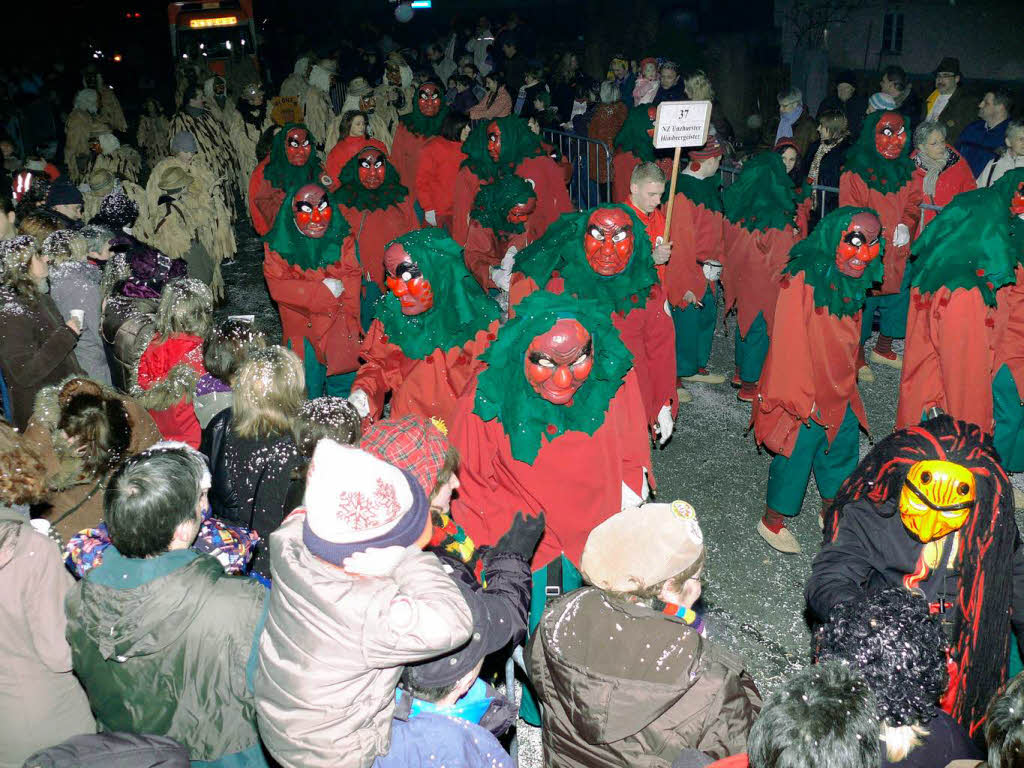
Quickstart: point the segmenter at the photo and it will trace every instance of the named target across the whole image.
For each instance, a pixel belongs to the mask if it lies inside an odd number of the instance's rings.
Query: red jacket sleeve
[[[979,291],[958,289],[949,297],[947,305],[943,306],[944,296],[940,299],[940,311],[943,317],[937,328],[937,345],[948,413],[955,417],[978,425],[991,435],[993,427],[993,406],[991,384],[992,359],[991,334],[994,323],[990,325],[989,312]]]
[[[840,177],[839,188],[839,206],[859,206],[864,207],[869,205],[869,199],[867,186],[857,174],[848,171],[842,173]]]
[[[475,221],[470,221],[464,251],[464,260],[467,268],[485,292],[496,287],[490,277],[489,267],[500,264],[504,254],[497,254],[498,245],[497,240],[491,231],[483,227]]]
[[[371,420],[377,420],[382,412],[386,394],[398,386],[402,379],[402,363],[406,358],[399,347],[387,341],[387,337],[382,325],[378,319],[373,319],[361,346],[360,353],[363,362],[357,372],[352,388],[364,391],[368,397]]]
[[[626,376],[623,386],[613,399],[609,412],[610,416],[614,414],[616,433],[622,449],[623,480],[637,495],[641,495],[645,470],[651,490],[657,488],[653,472],[650,451],[650,445],[647,430],[641,427],[646,421],[643,403],[635,371],[631,370]]]
[[[480,186],[478,178],[467,168],[461,168],[457,174],[453,197],[452,224],[452,237],[461,245],[466,245],[469,228],[469,216],[475,196]]]
[[[442,184],[452,184],[453,180],[444,179],[440,178],[438,159],[434,146],[428,143],[424,150],[418,167],[414,184],[416,198],[424,212],[432,210],[436,211],[445,209],[438,201],[444,199],[441,194]]]

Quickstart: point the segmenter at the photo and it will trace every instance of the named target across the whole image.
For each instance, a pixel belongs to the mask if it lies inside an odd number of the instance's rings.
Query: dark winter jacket
[[[223,446],[216,458],[211,456],[212,484],[209,495],[214,515],[232,523],[239,524],[257,532],[262,540],[257,547],[251,569],[269,578],[269,536],[292,510],[285,507],[292,475],[301,460],[291,436],[259,440],[241,438],[234,433],[229,417],[222,436]],[[211,441],[216,439],[211,432]]]
[[[45,385],[56,383],[71,375],[83,373],[74,352],[78,338],[61,317],[59,311],[48,294],[37,294],[35,302],[28,302],[9,288],[4,287],[0,289],[0,368],[9,391],[14,418],[13,425],[20,430],[24,429],[31,414],[36,393]]]
[[[468,566],[445,551],[431,550],[437,555],[443,566],[455,580],[464,583],[479,594],[486,604],[492,623],[507,629],[507,641],[514,647],[524,642],[526,636],[532,585],[532,576],[529,565],[522,555],[488,549],[483,556],[486,589],[482,587]]]
[[[880,768],[932,768],[945,765],[953,759],[980,759],[985,756],[971,739],[963,728],[944,711],[936,710],[936,715],[925,726],[928,730],[928,735],[901,762],[890,762],[886,757],[886,750],[884,741],[881,746],[881,759]]]
[[[115,732],[77,736],[32,755],[24,764],[25,768],[189,768],[190,764],[188,749],[168,737]]]
[[[989,129],[984,120],[978,119],[964,127],[956,144],[956,148],[969,165],[974,176],[978,177],[990,161],[999,157],[997,153],[1005,150],[1005,142],[1006,130],[1009,124],[1008,118]]]
[[[234,754],[235,765],[266,765],[260,755],[251,682],[256,662],[256,643],[266,617],[266,590],[257,580],[227,576],[217,559],[188,550],[174,551],[149,559],[124,558],[112,545],[104,553],[104,561],[75,586],[66,598],[67,630],[75,672],[85,687],[98,724],[103,730],[168,735],[188,748],[192,760],[216,761]]]
[[[105,385],[111,385],[111,376],[100,332],[102,323],[100,283],[104,274],[99,267],[87,261],[70,261],[51,267],[50,272],[50,289],[51,296],[62,317],[68,318],[73,309],[84,309],[84,324],[75,348],[76,358],[88,377]]]
[[[964,128],[970,123],[977,119],[978,109],[978,99],[966,91],[963,85],[958,85],[936,120],[945,126],[947,132],[946,142],[951,145],[956,145]],[[934,92],[922,102],[922,121],[926,119],[929,103]]]
[[[846,600],[860,598],[867,592],[890,586],[906,586],[903,578],[915,573],[924,545],[909,536],[903,524],[894,500],[888,500],[879,508],[866,499],[848,504],[842,511],[835,539],[825,542],[812,564],[812,572],[805,589],[808,605],[821,621],[827,621],[835,605]],[[952,608],[959,596],[960,566],[958,558],[951,558],[951,551],[957,536],[947,535],[942,541],[942,553],[939,561],[949,567],[934,569],[923,579],[914,584],[932,605],[944,600],[949,623],[953,620]],[[1019,645],[1024,641],[1024,554],[1018,541],[1011,565],[1013,570],[1012,623]]]
[[[839,99],[837,94],[833,92],[831,96],[827,97],[820,103],[817,113],[818,119],[825,111],[838,111],[846,116],[850,134],[855,137],[859,135],[868,104],[867,97],[855,92],[846,102]],[[908,134],[911,132],[908,127]]]
[[[665,616],[641,605],[626,603],[594,587],[583,587],[549,603],[527,650],[529,673],[543,707],[543,737],[546,768],[617,768],[624,765],[668,768],[683,749],[696,749],[716,759],[745,750],[748,731],[761,707],[761,697],[739,658],[706,641],[679,618]]]

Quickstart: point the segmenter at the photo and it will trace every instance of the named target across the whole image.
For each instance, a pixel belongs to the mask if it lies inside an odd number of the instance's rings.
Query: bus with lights
[[[204,65],[213,73],[226,77],[228,68],[244,62],[259,69],[255,19],[253,13],[253,0],[180,0],[167,4],[172,55],[178,64],[185,60]]]

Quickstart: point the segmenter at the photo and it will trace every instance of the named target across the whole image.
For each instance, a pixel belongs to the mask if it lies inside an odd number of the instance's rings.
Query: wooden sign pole
[[[681,152],[681,147],[677,145],[674,149],[674,153],[668,202],[665,217],[665,231],[664,238],[667,243],[670,239],[669,235],[678,176]]]

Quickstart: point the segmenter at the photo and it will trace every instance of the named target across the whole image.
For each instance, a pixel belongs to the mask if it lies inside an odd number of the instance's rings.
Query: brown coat
[[[31,753],[76,735],[96,732],[86,695],[73,674],[70,648],[65,638],[64,597],[75,582],[63,565],[61,554],[54,542],[32,530],[23,517],[7,508],[0,508],[0,582],[3,586],[4,598],[0,603],[0,645],[4,650],[4,661],[0,670],[0,768],[19,768]]]
[[[43,386],[61,381],[68,376],[82,372],[74,352],[78,337],[67,325],[48,294],[39,294],[36,303],[30,304],[5,286],[0,292],[0,368],[10,392],[14,427],[24,429],[31,415],[36,394]]]
[[[761,707],[761,696],[738,658],[707,642],[679,619],[660,614],[646,607],[621,601],[594,587],[585,587],[549,603],[527,651],[530,676],[543,707],[543,741],[546,768],[615,768],[626,765],[648,768],[668,768],[683,749],[696,749],[716,759],[745,751],[748,731]]]
[[[60,417],[60,393],[66,389],[65,396],[78,389],[70,380],[41,389],[37,397],[33,414],[24,433],[24,443],[39,456],[46,469],[49,492],[47,499],[48,507],[42,516],[53,523],[65,542],[77,532],[97,525],[103,518],[103,499],[106,478],[85,477],[78,459],[71,454],[66,440],[58,429]],[[118,397],[125,405],[132,431],[129,453],[133,454],[144,450],[163,438],[149,413],[130,397],[90,381],[73,379],[94,392],[99,387],[105,394]]]

